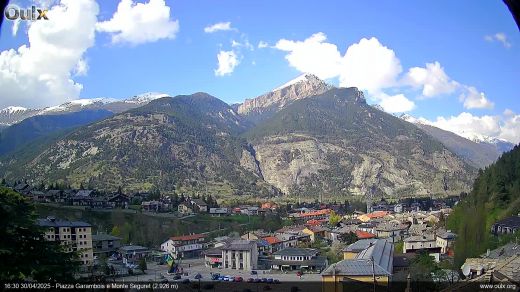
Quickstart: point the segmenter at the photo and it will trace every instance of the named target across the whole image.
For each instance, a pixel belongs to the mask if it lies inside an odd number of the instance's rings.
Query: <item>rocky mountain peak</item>
[[[243,103],[238,106],[238,113],[247,116],[253,116],[251,120],[256,121],[263,120],[264,117],[261,117],[264,113],[268,115],[278,111],[280,109],[294,101],[321,94],[335,87],[312,74],[302,74],[296,78],[276,88],[272,91],[252,99],[246,99]]]

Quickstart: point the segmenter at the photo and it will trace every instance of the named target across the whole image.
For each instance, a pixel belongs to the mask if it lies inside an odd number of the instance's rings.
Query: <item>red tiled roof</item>
[[[263,239],[268,242],[268,243],[272,245],[273,244],[275,244],[281,242],[277,237],[273,236],[266,236],[268,237],[264,237]]]
[[[374,238],[377,236],[371,233],[360,230],[356,230],[356,232],[355,232],[358,239],[367,239]]]
[[[205,238],[205,235],[201,234],[194,234],[190,235],[186,235],[173,237],[170,237],[171,240],[176,241],[187,241],[194,240],[198,239]]]
[[[368,214],[366,214],[368,218],[380,218],[385,216],[391,213],[387,211],[376,211]]]
[[[321,209],[323,210],[319,210],[305,213],[301,214],[300,213],[300,217],[309,217],[313,216],[326,215],[330,213],[330,209]]]

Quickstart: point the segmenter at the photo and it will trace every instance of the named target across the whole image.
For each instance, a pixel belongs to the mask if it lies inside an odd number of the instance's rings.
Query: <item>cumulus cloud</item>
[[[391,96],[384,94],[378,94],[379,105],[383,108],[384,111],[391,113],[398,113],[409,112],[415,108],[415,103],[402,94],[399,94]]]
[[[469,139],[473,139],[484,140],[488,137],[498,139],[502,139],[516,144],[520,142],[520,115],[517,114],[510,110],[505,110],[503,115],[488,115],[478,116],[467,112],[463,112],[456,116],[442,117],[443,116],[437,117],[435,121],[430,121],[424,118],[419,118],[418,120],[423,123],[432,125],[439,128],[452,132]]]
[[[232,51],[222,51],[222,50],[218,53],[217,57],[218,63],[218,68],[214,70],[215,75],[217,76],[221,76],[230,75],[239,64],[240,62],[235,52],[231,50]]]
[[[489,42],[493,42],[496,41],[501,43],[505,48],[509,48],[512,46],[510,42],[509,42],[505,33],[502,33],[500,32],[493,35],[488,35],[484,36],[484,39]]]
[[[404,83],[416,88],[422,88],[422,95],[425,97],[432,97],[443,94],[449,94],[454,92],[458,88],[459,84],[455,81],[451,80],[444,71],[439,62],[432,63],[427,63],[425,68],[421,67],[416,67],[410,68],[404,79]]]
[[[475,87],[469,86],[464,86],[465,88],[464,92],[459,96],[460,101],[462,101],[464,108],[469,109],[491,109],[494,107],[494,103],[488,100],[483,92],[479,92]]]
[[[15,105],[30,107],[55,105],[79,97],[82,86],[71,78],[87,49],[93,46],[95,38],[95,26],[99,9],[97,3],[92,0],[62,0],[61,4],[50,7],[48,14],[49,20],[31,22],[28,31],[28,38],[29,44],[20,46],[17,50],[11,49],[0,52],[0,107]],[[87,66],[83,66],[83,74],[86,73]]]
[[[402,71],[400,61],[396,56],[394,51],[381,44],[375,37],[368,39],[364,38],[348,47],[347,51],[342,61],[342,65],[339,74],[340,85],[345,87],[354,86],[362,90],[366,90],[370,93],[376,93],[383,89],[396,85],[396,79]]]
[[[106,32],[111,34],[112,43],[127,43],[132,45],[136,45],[150,42],[154,42],[163,39],[174,39],[179,30],[179,21],[170,19],[170,7],[166,5],[165,0],[151,0],[147,3],[134,3],[133,0],[121,0],[116,11],[110,20],[97,23],[96,27],[99,32]]]
[[[336,45],[325,42],[327,38],[324,33],[319,32],[302,41],[296,41],[284,39],[279,40],[275,45],[275,48],[287,52],[286,59],[289,63],[289,65],[302,72],[314,74],[323,79],[328,79],[338,76],[341,66],[342,57]]]
[[[212,25],[210,25],[204,28],[204,32],[207,33],[213,33],[219,31],[228,31],[232,30],[236,31],[236,29],[231,27],[231,22],[220,22]]]
[[[357,87],[368,92],[368,97],[374,100],[389,112],[405,112],[415,108],[415,103],[402,94],[389,95],[384,91],[391,90],[402,90],[410,87],[421,90],[422,99],[448,94],[459,94],[460,100],[467,109],[479,108],[488,109],[493,107],[493,103],[487,99],[483,93],[479,93],[475,87],[464,85],[459,83],[448,76],[439,62],[428,63],[423,67],[412,67],[402,76],[403,70],[399,59],[393,50],[385,46],[376,38],[364,38],[348,47],[344,55],[340,53],[336,45],[329,43],[325,34],[319,32],[302,41],[280,39],[273,48],[287,52],[285,57],[290,66],[303,73],[312,73],[323,79],[338,78],[341,87]]]

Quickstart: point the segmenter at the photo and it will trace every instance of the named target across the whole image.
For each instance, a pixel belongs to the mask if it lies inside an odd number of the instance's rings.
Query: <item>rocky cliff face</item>
[[[285,106],[297,100],[324,93],[325,91],[329,90],[333,87],[314,75],[310,74],[305,74],[293,80],[270,92],[253,99],[247,99],[241,104],[237,108],[238,113],[256,124],[269,118],[275,113]]]
[[[312,196],[322,193],[326,196],[364,196],[368,194],[388,197],[411,196],[434,194],[455,194],[469,190],[474,173],[474,169],[424,132],[412,125],[367,105],[360,91],[354,88],[331,90],[323,94],[297,101],[281,110],[269,120],[252,129],[247,135],[254,147],[261,172],[265,180],[290,195]]]

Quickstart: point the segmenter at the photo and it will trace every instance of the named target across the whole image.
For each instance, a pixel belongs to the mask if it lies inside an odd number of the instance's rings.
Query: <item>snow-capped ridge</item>
[[[275,91],[281,90],[292,85],[294,85],[303,82],[315,82],[326,83],[314,74],[306,73],[305,73],[293,79],[274,89],[272,90]]]
[[[147,93],[140,94],[128,99],[124,100],[125,103],[135,103],[137,104],[150,102],[150,101],[161,98],[171,96],[168,94],[156,92],[145,92]]]

